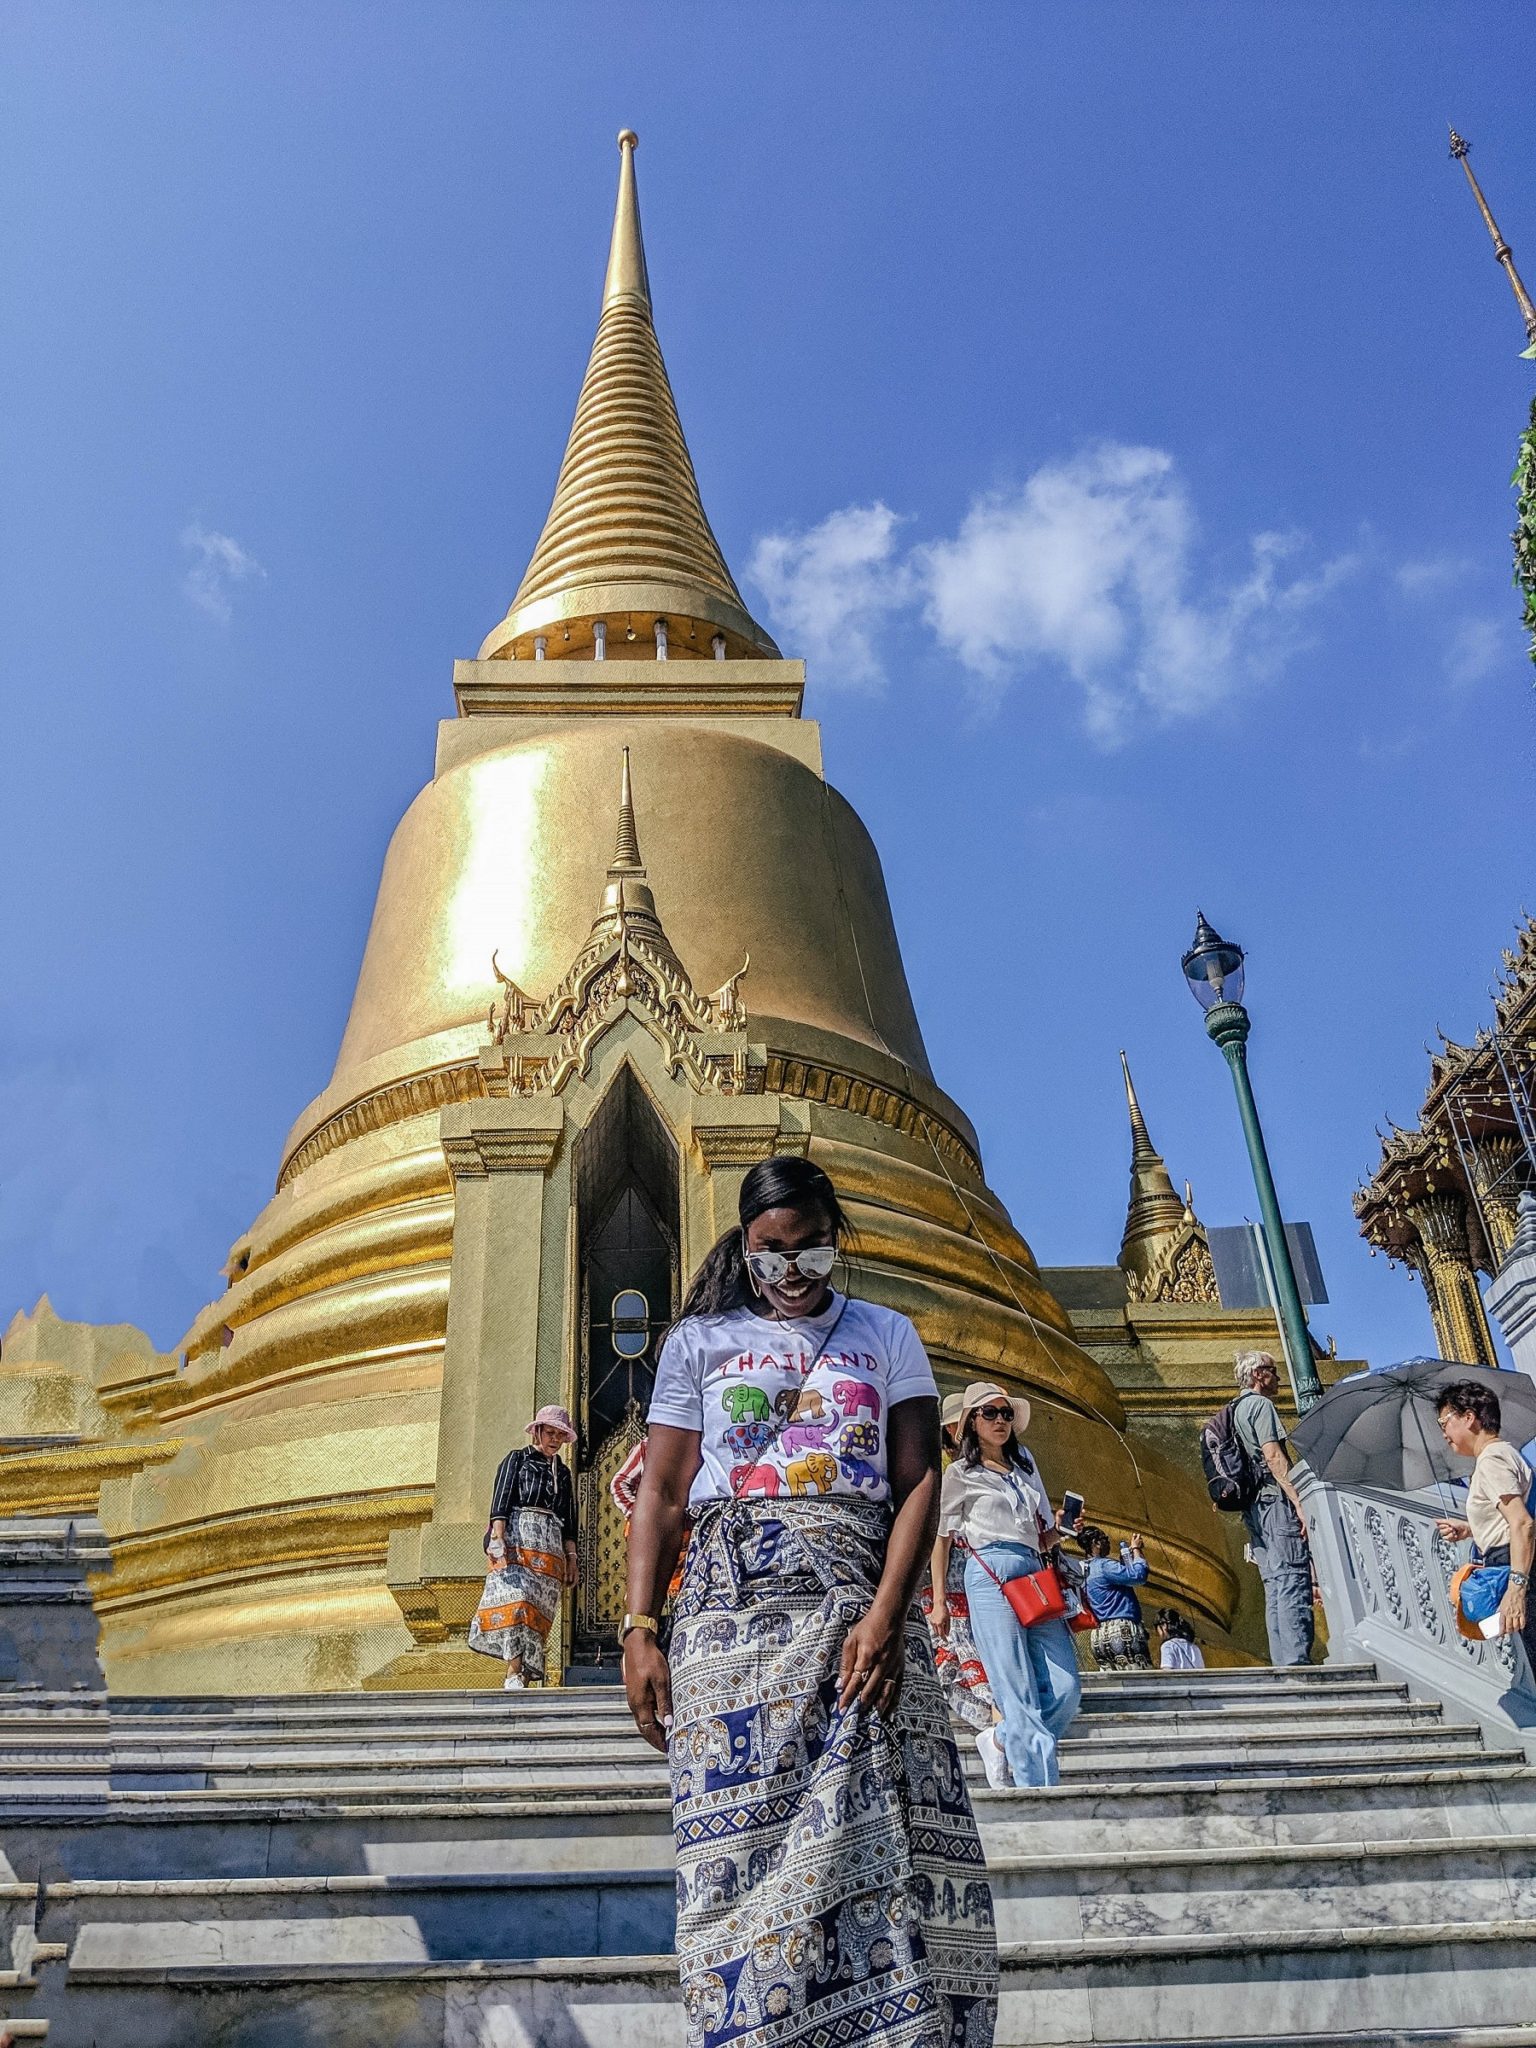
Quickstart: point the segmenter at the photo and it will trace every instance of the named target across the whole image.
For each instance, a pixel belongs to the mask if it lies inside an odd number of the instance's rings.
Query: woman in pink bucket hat
[[[531,1443],[507,1454],[496,1474],[484,1547],[490,1571],[468,1635],[471,1649],[506,1661],[505,1690],[522,1690],[528,1678],[543,1679],[545,1646],[565,1587],[578,1584],[577,1521],[572,1475],[559,1456],[562,1445],[575,1441],[576,1433],[565,1407],[546,1403],[525,1428]]]

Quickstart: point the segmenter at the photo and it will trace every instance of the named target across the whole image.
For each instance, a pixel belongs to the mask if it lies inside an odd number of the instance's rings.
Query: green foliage
[[[1517,496],[1517,524],[1512,536],[1515,585],[1523,593],[1524,623],[1530,638],[1529,650],[1532,661],[1536,664],[1536,400],[1532,401],[1530,425],[1520,439],[1518,457],[1511,481]]]

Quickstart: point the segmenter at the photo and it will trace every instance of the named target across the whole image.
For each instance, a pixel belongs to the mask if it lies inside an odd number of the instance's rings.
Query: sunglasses
[[[772,1286],[781,1283],[792,1270],[802,1277],[823,1280],[830,1274],[837,1255],[835,1247],[819,1246],[789,1254],[767,1251],[746,1253],[746,1262],[754,1278],[764,1285]]]
[[[1010,1406],[992,1404],[974,1411],[978,1418],[990,1422],[1013,1422],[1014,1414]]]

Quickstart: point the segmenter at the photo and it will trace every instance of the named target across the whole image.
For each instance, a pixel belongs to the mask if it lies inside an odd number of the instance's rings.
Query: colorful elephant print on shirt
[[[844,1475],[854,1486],[878,1488],[882,1477],[874,1461],[880,1454],[881,1440],[878,1425],[870,1421],[857,1421],[845,1425],[837,1444],[837,1455]]]
[[[878,1423],[881,1413],[881,1399],[877,1390],[867,1382],[850,1379],[840,1379],[833,1384],[832,1395],[844,1418],[850,1420],[867,1407],[873,1420]]]
[[[830,1492],[838,1472],[837,1460],[824,1450],[812,1450],[802,1459],[789,1464],[785,1473],[792,1494],[803,1494],[812,1489],[822,1493]]]
[[[740,1383],[722,1390],[722,1402],[732,1424],[741,1424],[747,1421],[769,1422],[771,1412],[767,1395],[755,1385]]]

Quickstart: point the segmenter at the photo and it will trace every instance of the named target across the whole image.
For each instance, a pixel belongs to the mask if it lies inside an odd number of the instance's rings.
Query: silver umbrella
[[[1441,1436],[1435,1406],[1440,1391],[1450,1383],[1472,1381],[1491,1390],[1501,1402],[1501,1435],[1519,1446],[1536,1436],[1536,1380],[1521,1372],[1496,1370],[1437,1359],[1413,1359],[1395,1367],[1354,1377],[1331,1387],[1290,1432],[1292,1445],[1318,1476],[1344,1489],[1359,1485],[1410,1492],[1467,1476],[1472,1460],[1452,1455]]]

